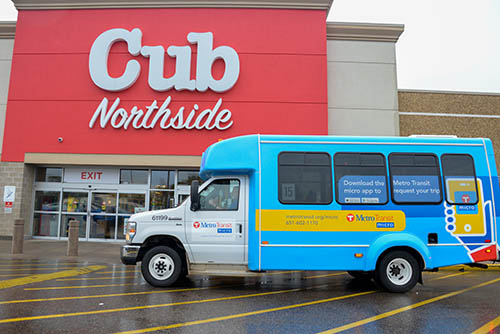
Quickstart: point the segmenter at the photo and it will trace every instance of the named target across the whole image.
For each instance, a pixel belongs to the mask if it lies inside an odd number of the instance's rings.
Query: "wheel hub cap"
[[[387,267],[386,274],[390,282],[396,285],[401,286],[407,284],[411,279],[413,273],[412,268],[410,264],[406,259],[402,258],[397,258],[392,260]]]
[[[155,279],[160,280],[165,280],[169,278],[173,274],[175,267],[174,263],[171,257],[167,254],[161,253],[162,254],[157,254],[150,260],[149,265],[149,272]]]

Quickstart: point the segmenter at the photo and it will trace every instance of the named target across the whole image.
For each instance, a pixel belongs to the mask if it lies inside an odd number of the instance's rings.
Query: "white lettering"
[[[232,88],[236,82],[239,76],[239,57],[235,50],[227,46],[220,46],[213,50],[213,35],[211,32],[203,33],[194,33],[192,32],[188,34],[188,41],[193,44],[198,43],[198,52],[196,72],[196,90],[203,92],[209,88],[216,92],[224,92]],[[225,71],[223,77],[219,80],[215,80],[212,75],[212,67],[214,62],[219,59],[222,59],[225,63]]]
[[[123,29],[111,29],[104,32],[96,38],[91,48],[89,59],[89,71],[92,81],[101,89],[114,92],[124,90],[132,86],[138,79],[141,69],[139,62],[134,59],[128,61],[125,70],[121,76],[117,78],[111,77],[108,70],[108,58],[110,50],[115,42],[123,41],[127,43],[129,53],[133,56],[142,56],[149,59],[148,83],[153,90],[163,92],[174,88],[179,91],[184,90],[204,92],[208,89],[220,93],[231,89],[238,80],[240,69],[239,57],[236,51],[228,46],[219,46],[213,49],[213,36],[211,32],[200,33],[190,32],[186,37],[191,44],[197,44],[196,79],[191,79],[191,55],[192,51],[190,46],[171,46],[167,48],[167,54],[176,60],[175,73],[169,78],[164,78],[164,68],[165,50],[163,46],[142,46],[142,33],[140,29],[136,28],[131,31]],[[221,79],[215,80],[212,75],[212,69],[214,62],[220,59],[225,62],[225,69]]]
[[[89,123],[89,128],[93,128],[98,118],[100,118],[99,127],[105,128],[109,122],[113,128],[122,128],[126,131],[131,123],[134,129],[153,129],[160,119],[160,128],[165,129],[171,128],[176,130],[185,129],[212,130],[214,129],[225,130],[231,127],[233,123],[231,119],[232,114],[230,110],[224,109],[219,112],[222,102],[222,98],[219,99],[212,109],[208,108],[199,113],[199,106],[195,104],[185,120],[184,113],[185,107],[182,105],[174,116],[168,107],[171,101],[171,96],[168,96],[159,109],[156,99],[146,108],[146,113],[137,106],[133,106],[128,113],[124,108],[118,108],[120,101],[118,97],[108,111],[108,100],[104,97],[96,110]],[[149,125],[148,124],[149,118],[154,118]]]
[[[135,83],[139,76],[141,68],[138,60],[128,60],[124,73],[119,78],[114,78],[109,75],[108,68],[108,60],[109,52],[113,44],[120,41],[126,41],[129,53],[134,56],[139,55],[141,48],[142,31],[137,28],[130,31],[123,29],[112,29],[105,32],[98,36],[91,48],[89,59],[89,69],[90,75],[94,83],[102,89],[115,92],[127,89]]]
[[[104,128],[114,112],[120,101],[119,97],[115,101],[111,107],[109,111],[107,111],[108,101],[108,99],[104,97],[103,99],[97,108],[90,122],[89,123],[89,127],[92,129],[96,121],[100,114],[100,124],[101,128]]]

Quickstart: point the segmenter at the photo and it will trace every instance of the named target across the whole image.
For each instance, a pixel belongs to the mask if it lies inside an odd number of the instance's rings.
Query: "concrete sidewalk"
[[[121,264],[120,257],[120,247],[123,243],[91,242],[79,242],[79,256],[75,257],[66,256],[67,245],[67,241],[35,240],[25,240],[24,245],[23,254],[11,255],[11,240],[0,240],[0,259],[5,260],[19,259],[28,260],[53,261],[60,261],[81,262],[115,264]]]

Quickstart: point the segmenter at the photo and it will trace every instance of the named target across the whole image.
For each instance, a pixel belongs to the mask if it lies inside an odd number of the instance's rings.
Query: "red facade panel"
[[[327,134],[326,12],[306,10],[250,9],[108,9],[104,10],[77,10],[23,11],[19,12],[11,74],[2,159],[6,161],[23,161],[25,152],[70,153],[151,154],[200,155],[208,145],[220,139],[251,133]],[[89,57],[91,49],[98,36],[111,29],[124,29],[128,32],[138,27],[142,33],[141,46],[162,46],[166,51],[169,46],[191,47],[190,80],[197,80],[198,57],[206,54],[198,52],[198,44],[189,42],[187,37],[190,32],[213,33],[213,51],[223,45],[237,52],[239,63],[239,74],[233,86],[224,92],[192,90],[154,90],[148,82],[150,58],[130,54],[124,41],[113,43],[106,62],[110,77],[121,77],[129,61],[136,60],[140,66],[138,77],[128,88],[115,92],[99,88],[89,73]],[[214,80],[220,80],[229,69],[222,58],[213,63],[211,74]],[[175,74],[177,60],[165,54],[163,76],[167,78]],[[160,114],[160,108],[166,101],[169,115]],[[101,109],[104,97],[108,101],[106,109]],[[146,117],[148,107],[152,105],[156,105]],[[58,136],[64,139],[62,143],[57,142]],[[120,102],[111,108],[118,97]],[[218,116],[219,126],[214,128]]]

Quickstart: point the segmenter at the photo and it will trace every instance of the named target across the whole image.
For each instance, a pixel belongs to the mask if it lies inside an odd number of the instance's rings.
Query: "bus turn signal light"
[[[356,253],[354,254],[355,258],[359,258],[363,257],[363,254],[361,253]]]

